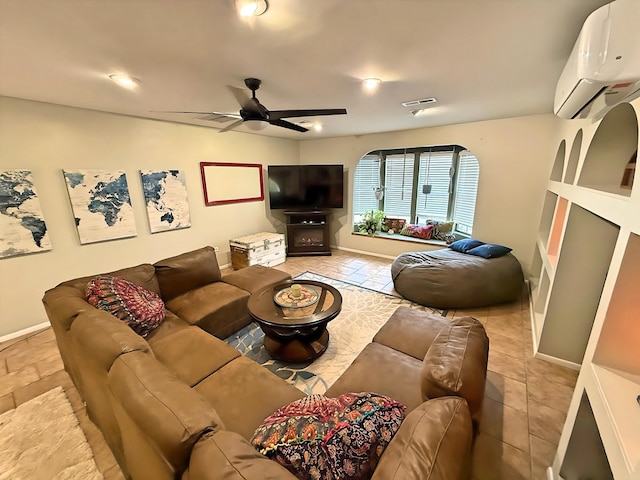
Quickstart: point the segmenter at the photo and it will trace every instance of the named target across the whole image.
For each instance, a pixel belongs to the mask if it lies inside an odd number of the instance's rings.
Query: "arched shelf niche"
[[[564,139],[563,139],[558,148],[558,149],[551,174],[550,180],[560,182],[562,179],[562,175],[564,168],[565,157],[566,151],[566,143]]]
[[[583,132],[581,128],[576,134],[572,145],[568,160],[567,167],[564,178],[564,183],[569,184],[574,184],[581,151],[582,142],[583,138]]]
[[[611,110],[601,121],[589,146],[579,178],[578,185],[596,190],[612,193],[627,197],[631,195],[631,188],[626,188],[621,186],[627,166],[632,158],[637,154],[638,140],[638,126],[636,112],[629,103],[623,103]]]

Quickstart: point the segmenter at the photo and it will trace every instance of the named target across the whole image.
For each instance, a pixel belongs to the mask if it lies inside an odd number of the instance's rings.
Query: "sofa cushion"
[[[347,393],[333,399],[317,394],[296,401],[279,409],[267,418],[257,429],[251,442],[259,452],[281,464],[301,479],[312,478],[356,480],[369,479],[380,457],[402,423],[405,406],[385,396],[366,392],[360,393]]]
[[[398,307],[373,338],[373,342],[379,343],[411,356],[422,362],[429,347],[442,328],[450,323],[452,320],[441,315],[407,307]]]
[[[199,249],[159,261],[154,264],[162,298],[167,301],[196,288],[221,280],[221,275],[214,249],[208,246]]]
[[[190,324],[199,326],[211,334],[221,338],[225,338],[250,323],[247,305],[250,294],[246,291],[223,282],[216,282],[186,292],[168,301],[166,305],[168,309]]]
[[[234,359],[241,355],[238,351],[221,340],[213,336],[196,326],[190,326],[160,340],[154,343],[152,347],[156,358],[171,370],[189,386],[193,386]]]
[[[168,337],[181,330],[190,327],[190,324],[179,317],[169,310],[166,310],[166,315],[164,320],[159,327],[152,331],[145,339],[152,347],[157,342],[164,338]]]
[[[204,433],[224,429],[224,424],[209,402],[201,395],[178,378],[149,353],[133,352],[118,357],[108,374],[108,386],[112,403],[122,435],[123,448],[127,466],[132,478],[176,478],[186,469],[193,446]]]
[[[332,385],[327,391],[325,395],[329,397],[336,397],[344,393],[363,391],[371,391],[388,396],[400,402],[407,407],[407,411],[411,411],[423,401],[420,389],[420,374],[422,362],[412,357],[388,347],[377,343],[371,343],[366,346],[349,367]]]
[[[222,281],[247,291],[253,294],[267,287],[271,286],[291,280],[291,275],[285,272],[276,269],[258,265],[253,265],[227,274],[222,277]]]
[[[248,441],[233,432],[227,431],[208,432],[196,443],[190,457],[189,466],[182,475],[181,480],[243,480],[247,479],[254,480],[294,479],[296,478],[283,467],[262,455],[251,446]]]
[[[467,401],[472,417],[477,424],[481,412],[485,386],[489,346],[489,340],[482,324],[477,320],[471,317],[462,317],[453,320],[448,326],[444,327],[435,339],[426,354],[423,362],[421,376],[421,386],[423,399],[427,399],[453,395],[462,397]]]
[[[87,286],[86,295],[88,303],[111,314],[127,323],[135,332],[144,337],[160,325],[165,317],[165,306],[158,294],[124,279],[107,275],[102,275],[91,280]]]
[[[454,397],[445,397],[425,402],[408,415],[391,443],[384,452],[371,480],[467,480],[470,476],[470,456],[472,441],[472,431],[469,413],[466,403],[463,399]]]
[[[159,294],[160,290],[156,275],[155,268],[150,264],[141,264],[133,267],[129,267],[102,274],[122,278],[135,284]],[[87,285],[96,275],[83,277],[63,282],[60,285],[70,286],[76,288],[84,293]]]
[[[194,386],[194,389],[206,397],[219,414],[227,429],[237,433],[248,440],[252,437],[256,429],[266,417],[282,406],[305,396],[303,392],[286,382],[262,366],[246,357],[240,356],[225,365]]]

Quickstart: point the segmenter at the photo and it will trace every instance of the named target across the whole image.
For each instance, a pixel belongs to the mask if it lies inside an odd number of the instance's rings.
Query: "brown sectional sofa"
[[[250,322],[245,303],[251,293],[291,277],[278,270],[254,266],[221,276],[213,249],[207,247],[179,256],[111,273],[161,294],[167,309],[167,319],[145,339],[139,336],[122,321],[84,301],[84,287],[93,276],[67,281],[46,292],[43,301],[60,349],[64,364],[86,403],[88,413],[103,434],[127,478],[200,480],[227,479],[294,479],[293,475],[275,462],[261,455],[248,442],[263,419],[285,404],[304,397],[303,393],[220,340]],[[468,479],[473,426],[479,418],[486,374],[488,340],[480,323],[469,317],[453,320],[401,307],[326,394],[332,397],[348,391],[373,391],[391,396],[407,406],[407,416],[377,466],[372,479]]]

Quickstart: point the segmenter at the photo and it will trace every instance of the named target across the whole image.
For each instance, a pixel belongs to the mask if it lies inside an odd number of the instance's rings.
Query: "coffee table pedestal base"
[[[275,338],[265,335],[264,340],[264,345],[268,353],[275,358],[289,363],[306,362],[317,358],[325,352],[327,348],[329,340],[329,334],[325,328],[319,338],[311,340],[304,338]]]

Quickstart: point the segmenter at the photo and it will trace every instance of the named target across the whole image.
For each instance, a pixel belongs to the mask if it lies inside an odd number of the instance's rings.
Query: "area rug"
[[[93,459],[93,453],[79,425],[78,420],[62,388],[58,387],[0,415],[0,480],[94,480],[103,479]]]
[[[251,324],[226,339],[227,343],[239,350],[242,354],[256,361],[306,394],[323,394],[352,362],[359,353],[372,339],[375,334],[400,305],[442,315],[442,311],[416,304],[402,298],[363,288],[358,286],[310,272],[306,272],[295,278],[320,281],[338,288],[343,298],[341,314],[328,324],[330,338],[328,347],[324,354],[312,362],[289,364],[273,359],[263,346],[264,333],[256,323]]]

